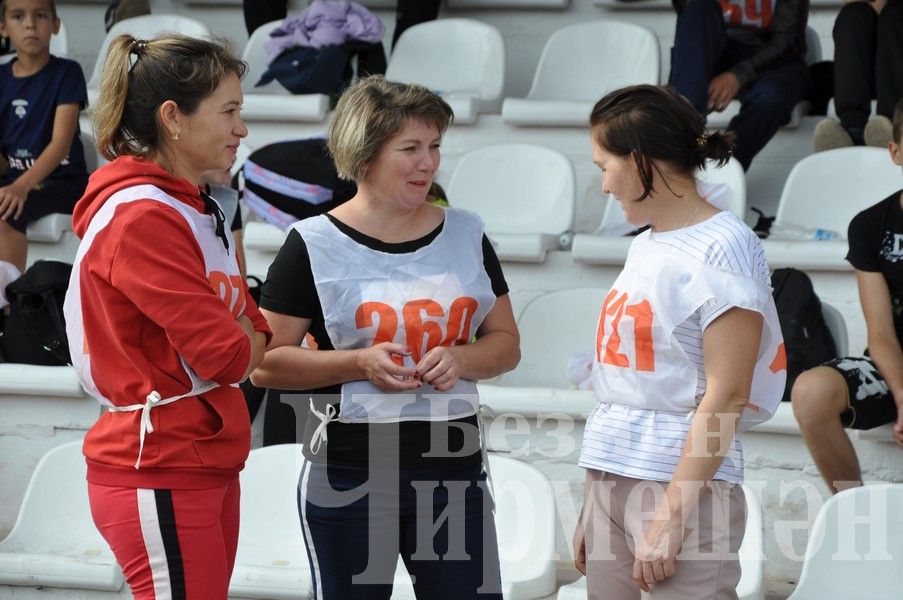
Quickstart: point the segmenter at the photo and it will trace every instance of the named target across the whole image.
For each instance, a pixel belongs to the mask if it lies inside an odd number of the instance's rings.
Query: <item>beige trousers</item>
[[[723,481],[712,481],[702,489],[697,507],[687,520],[683,543],[677,559],[676,573],[654,587],[650,593],[641,592],[633,578],[634,542],[643,532],[646,524],[653,516],[658,503],[663,502],[666,483],[634,479],[600,471],[587,470],[584,506],[578,526],[583,528],[585,539],[588,600],[736,600],[736,587],[740,577],[740,567],[737,554],[745,532],[746,502],[741,486]]]

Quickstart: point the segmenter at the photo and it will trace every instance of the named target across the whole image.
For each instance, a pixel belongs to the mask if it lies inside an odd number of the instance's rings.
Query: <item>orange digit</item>
[[[783,341],[778,347],[772,362],[769,367],[772,372],[776,373],[782,370],[787,370],[787,361],[785,347]]]
[[[727,22],[733,25],[737,25],[741,24],[741,9],[738,5],[734,5],[728,0],[720,0],[723,15],[725,16]]]
[[[449,310],[446,336],[441,345],[449,347],[468,343],[472,336],[471,329],[472,319],[478,307],[478,302],[475,298],[469,297],[460,297],[454,300]]]
[[[605,350],[604,363],[622,367],[629,367],[629,362],[628,357],[618,351],[621,342],[618,328],[620,320],[623,315],[627,297],[626,293],[620,296],[611,304],[606,308],[605,312],[612,317],[612,330]]]
[[[372,346],[384,342],[390,342],[394,341],[398,323],[397,315],[392,307],[384,303],[372,301],[361,304],[357,310],[355,315],[356,325],[358,329],[374,327],[373,318],[374,313],[378,316],[379,322]],[[394,355],[392,360],[401,366],[402,362],[402,356]]]
[[[432,321],[422,321],[421,311],[425,312],[427,316],[440,318],[444,316],[444,312],[441,306],[433,300],[427,299],[408,301],[402,309],[407,344],[412,354],[412,358],[415,363],[419,361],[423,353],[439,345],[442,339],[442,329],[438,322]],[[426,340],[424,345],[424,335]]]
[[[208,280],[212,288],[223,301],[231,310],[233,297],[232,286],[226,274],[220,271],[214,271],[208,274]]]
[[[642,302],[626,306],[626,312],[634,321],[635,353],[637,371],[654,371],[655,367],[652,326],[653,316],[651,305],[647,299]]]
[[[772,16],[772,11],[771,0],[746,0],[745,5],[745,15],[747,24],[754,24],[763,28],[767,28],[770,24]]]

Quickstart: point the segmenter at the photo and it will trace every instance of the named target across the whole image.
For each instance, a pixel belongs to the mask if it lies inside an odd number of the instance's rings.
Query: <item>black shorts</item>
[[[48,179],[34,186],[28,193],[22,213],[18,219],[10,217],[7,222],[14,229],[25,234],[27,225],[49,214],[58,213],[71,214],[76,202],[84,193],[87,183],[87,176],[67,178]],[[10,181],[0,178],[0,186],[9,185]]]
[[[877,367],[870,357],[843,357],[826,362],[823,366],[831,367],[840,373],[846,381],[848,392],[848,408],[842,413],[841,418],[844,427],[860,430],[871,429],[897,420],[897,410],[895,401]]]

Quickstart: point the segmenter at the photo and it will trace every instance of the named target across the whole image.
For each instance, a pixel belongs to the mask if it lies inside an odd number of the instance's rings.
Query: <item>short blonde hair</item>
[[[386,142],[400,131],[409,120],[416,120],[435,125],[441,136],[453,121],[453,111],[447,103],[424,86],[386,81],[382,76],[374,75],[360,80],[345,91],[339,99],[327,136],[327,145],[340,177],[357,182],[364,180],[368,166],[376,157]]]

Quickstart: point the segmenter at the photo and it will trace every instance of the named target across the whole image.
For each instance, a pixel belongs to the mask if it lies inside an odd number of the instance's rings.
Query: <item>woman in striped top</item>
[[[735,598],[740,572],[737,554],[745,527],[745,502],[742,491],[743,453],[735,432],[771,416],[784,388],[783,344],[771,294],[767,261],[757,236],[736,216],[711,205],[697,191],[695,174],[710,159],[722,164],[729,160],[732,138],[730,133],[706,133],[703,118],[672,89],[655,86],[634,86],[613,92],[596,103],[590,118],[593,160],[603,173],[603,190],[619,200],[630,224],[649,228],[634,239],[622,272],[604,301],[597,329],[593,387],[599,403],[587,421],[579,465],[587,469],[584,509],[574,538],[577,567],[587,574],[589,599],[640,599],[641,590],[656,598]]]

